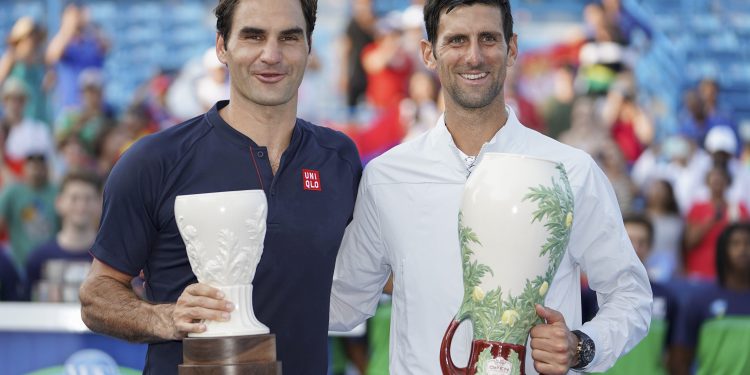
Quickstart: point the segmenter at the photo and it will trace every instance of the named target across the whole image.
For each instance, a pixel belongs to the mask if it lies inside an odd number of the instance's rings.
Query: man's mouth
[[[482,72],[480,73],[468,73],[460,74],[461,77],[468,80],[478,80],[484,78],[488,75],[488,72]]]
[[[284,78],[285,75],[281,73],[276,73],[268,72],[266,73],[256,73],[256,77],[261,81],[267,83],[274,83],[279,81]]]

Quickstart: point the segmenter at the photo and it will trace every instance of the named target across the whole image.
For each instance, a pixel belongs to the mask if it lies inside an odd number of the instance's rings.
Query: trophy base
[[[198,338],[187,337],[183,341],[183,364],[179,366],[179,375],[227,375],[242,374],[281,375],[281,363],[276,360],[275,334],[264,334],[262,335]]]
[[[178,373],[180,375],[242,375],[246,374],[261,375],[281,375],[281,362],[273,362],[275,363],[253,364],[229,365],[180,365]]]

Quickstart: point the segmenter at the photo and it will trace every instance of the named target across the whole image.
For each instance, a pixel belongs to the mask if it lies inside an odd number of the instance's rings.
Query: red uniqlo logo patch
[[[314,170],[302,169],[303,181],[303,186],[304,190],[321,191],[321,186],[320,175],[319,171]]]

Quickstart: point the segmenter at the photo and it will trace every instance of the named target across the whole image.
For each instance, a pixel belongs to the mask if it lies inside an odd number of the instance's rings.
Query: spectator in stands
[[[683,95],[683,109],[680,115],[680,132],[699,145],[704,145],[707,134],[713,127],[721,125],[730,125],[730,119],[721,113],[716,112],[716,104],[708,104],[716,101],[718,86],[712,81],[705,81],[701,83],[701,89],[689,90]]]
[[[104,177],[108,176],[112,168],[119,158],[122,152],[130,142],[129,134],[123,129],[115,127],[104,130],[96,141],[94,153],[94,168],[100,176]]]
[[[518,64],[508,68],[504,88],[504,94],[507,105],[511,107],[517,115],[520,122],[529,128],[544,134],[548,132],[543,118],[538,112],[535,104],[521,92],[519,86],[521,78],[523,62]]]
[[[626,49],[619,43],[620,39],[619,31],[615,25],[611,25],[605,16],[603,6],[599,3],[590,3],[584,9],[584,15],[590,34],[589,39],[581,48],[579,54],[579,79],[588,94],[599,95],[606,94],[610,84],[614,81],[616,74],[624,68],[626,57]]]
[[[216,56],[215,48],[211,47],[202,55],[202,63],[204,70],[203,76],[199,78],[196,84],[196,92],[197,98],[204,112],[209,110],[215,103],[221,100],[225,100],[229,98],[229,89],[228,72],[226,66],[220,62]]]
[[[362,64],[362,50],[374,41],[375,16],[373,12],[371,0],[354,0],[352,4],[352,14],[341,40],[341,52],[339,78],[339,89],[346,94],[346,104],[351,114],[364,97],[367,87],[367,75]]]
[[[424,5],[424,0],[412,0],[412,4],[405,9],[402,14],[403,38],[403,48],[411,55],[411,59],[415,62],[413,70],[428,73],[434,76],[426,67],[424,64],[420,64],[421,58],[421,49],[420,45],[421,41],[426,38],[426,32],[424,24],[424,17],[423,13]]]
[[[87,9],[75,4],[68,4],[64,10],[59,31],[51,40],[46,51],[46,61],[49,66],[57,66],[57,82],[55,104],[54,108],[56,114],[67,108],[76,107],[81,103],[81,96],[82,92],[80,84],[79,77],[84,70],[91,69],[102,69],[107,51],[109,47],[109,43],[100,30],[90,23]]]
[[[738,145],[736,136],[734,132],[729,126],[723,125],[718,125],[711,128],[706,135],[705,140],[704,148],[709,158],[701,165],[703,169],[697,168],[691,172],[697,175],[705,175],[710,168],[714,166],[726,169],[729,173],[732,181],[726,192],[726,198],[728,202],[742,202],[746,207],[750,207],[750,171],[742,167],[739,160],[736,156],[738,151]],[[708,200],[710,195],[708,188],[703,180],[696,179],[693,186],[689,186],[685,189],[693,195],[688,197],[690,203]]]
[[[74,135],[70,135],[61,139],[57,142],[57,156],[52,163],[52,180],[59,183],[69,171],[82,170],[95,170],[94,160],[91,156],[85,149],[80,139]]]
[[[646,192],[645,213],[652,223],[654,228],[653,239],[653,251],[645,263],[650,279],[657,282],[667,282],[673,277],[682,263],[680,246],[684,227],[684,220],[680,214],[671,183],[664,179],[656,179],[650,183]]]
[[[699,83],[697,88],[700,99],[710,123],[715,124],[734,125],[731,110],[728,106],[724,105],[719,101],[719,97],[721,89],[717,81],[711,78],[704,78]]]
[[[81,89],[82,97],[82,101],[80,105],[66,111],[55,126],[56,130],[56,135],[58,139],[64,138],[72,135],[78,137],[88,153],[93,155],[95,141],[101,132],[112,125],[113,115],[111,109],[107,107],[103,95],[103,81],[102,72],[98,70],[92,69],[83,71],[79,78],[79,85]]]
[[[27,291],[31,292],[38,281],[42,279],[42,272],[46,263],[51,260],[76,261],[93,261],[92,256],[89,252],[95,238],[102,206],[101,189],[101,179],[97,176],[90,172],[72,171],[65,176],[60,186],[60,190],[55,202],[55,208],[61,220],[61,230],[48,242],[34,249],[29,256],[26,266],[26,273]]]
[[[614,142],[610,140],[605,143],[598,152],[595,159],[606,176],[612,185],[621,211],[624,215],[633,213],[635,206],[634,206],[637,193],[637,188],[629,176],[626,163],[621,152]]]
[[[624,44],[629,44],[633,33],[637,29],[641,30],[650,38],[653,33],[653,31],[650,25],[641,21],[630,12],[629,12],[627,8],[623,7],[620,0],[603,0],[601,1],[605,19],[607,20],[608,24],[617,28],[620,42]]]
[[[695,359],[697,374],[750,374],[750,361],[747,354],[750,331],[750,222],[730,224],[721,233],[716,244],[715,265],[718,277],[718,283],[709,285],[698,292],[692,293],[686,307],[680,310],[680,315],[676,332],[672,375],[688,375]]]
[[[559,137],[561,142],[580,149],[592,155],[596,155],[599,151],[610,139],[609,135],[601,124],[601,120],[596,111],[596,104],[593,98],[583,96],[575,99],[571,111],[571,128],[561,133]]]
[[[694,202],[695,192],[696,187],[705,185],[707,171],[710,169],[712,164],[710,156],[703,148],[696,144],[688,137],[681,134],[679,134],[666,139],[661,147],[662,155],[668,162],[667,166],[662,169],[656,168],[652,176],[663,172],[669,178],[673,185],[676,200],[682,214],[686,215]]]
[[[146,135],[153,133],[153,130],[149,127],[150,121],[149,115],[144,106],[133,105],[126,109],[121,115],[117,127],[126,133],[129,140],[128,143],[123,146],[121,153],[125,151],[128,147]]]
[[[30,152],[26,157],[24,167],[23,180],[6,186],[0,193],[0,227],[5,227],[8,232],[13,260],[20,269],[24,268],[30,252],[40,244],[47,241],[57,232],[58,222],[54,207],[57,190],[48,180],[48,167],[46,157],[43,152]]]
[[[26,117],[35,119],[49,125],[50,116],[48,110],[47,93],[50,88],[51,76],[47,74],[47,69],[41,52],[46,36],[46,31],[39,25],[35,23],[31,17],[21,17],[16,21],[7,38],[7,47],[0,60],[0,84],[8,78],[16,78],[25,84],[27,92],[27,99],[24,113]]]
[[[733,182],[728,191],[728,199],[731,201],[742,201],[746,206],[750,207],[750,170],[743,167],[737,156],[740,149],[737,140],[736,135],[731,127],[724,125],[720,125],[712,128],[708,133],[706,137],[705,146],[706,151],[710,153],[713,165],[724,167],[730,172]]]
[[[608,128],[611,136],[620,150],[628,166],[632,166],[653,138],[654,130],[653,125],[648,117],[636,102],[636,89],[634,79],[631,72],[620,73],[609,89],[602,111],[604,125]]]
[[[362,54],[362,63],[367,76],[367,95],[368,103],[377,109],[383,109],[397,107],[402,99],[408,97],[408,85],[409,79],[414,69],[414,64],[411,53],[405,50],[402,39],[403,29],[401,13],[393,11],[376,22],[376,36],[375,41],[364,48]]]
[[[570,65],[563,65],[556,68],[553,77],[553,93],[542,106],[542,114],[544,123],[547,125],[547,135],[555,139],[559,140],[562,133],[570,129],[575,95],[574,83],[575,75],[575,69]]]
[[[653,300],[651,322],[648,335],[627,354],[619,359],[612,368],[605,373],[610,375],[623,374],[621,375],[642,374],[656,375],[665,374],[671,359],[667,350],[671,345],[675,331],[674,326],[677,320],[679,304],[673,293],[664,285],[652,280],[650,284],[653,294]],[[624,223],[627,234],[640,260],[645,264],[651,254],[654,237],[654,228],[646,216],[634,215],[624,217]],[[598,309],[596,293],[587,288],[583,292],[583,300],[593,305],[586,306],[585,310],[589,310],[592,317]]]
[[[406,134],[404,137],[404,141],[415,137],[434,127],[436,122],[440,115],[440,111],[438,107],[438,89],[437,84],[434,79],[429,73],[418,71],[409,78],[409,96],[401,101],[399,111],[401,122],[406,129]]]
[[[684,236],[685,256],[685,270],[688,277],[706,280],[713,280],[716,276],[716,241],[723,229],[730,223],[749,218],[747,208],[741,203],[727,201],[725,195],[727,189],[731,182],[730,174],[725,168],[714,166],[705,177],[710,193],[710,199],[695,203],[689,211],[686,220],[686,228]]]
[[[138,90],[133,101],[133,105],[141,106],[145,107],[151,122],[149,128],[156,131],[168,128],[180,122],[174,114],[169,109],[167,105],[167,94],[174,78],[171,74],[163,71],[159,71],[147,82]]]
[[[5,301],[15,301],[21,299],[22,295],[22,283],[15,264],[8,255],[7,251],[0,247],[0,302]]]
[[[4,145],[4,160],[16,178],[21,178],[26,157],[30,152],[41,152],[48,160],[53,156],[55,151],[49,126],[35,119],[28,117],[24,114],[24,108],[28,98],[27,86],[17,78],[8,78],[0,90],[0,95],[2,99],[2,107],[4,114],[0,121],[7,132],[7,136]]]

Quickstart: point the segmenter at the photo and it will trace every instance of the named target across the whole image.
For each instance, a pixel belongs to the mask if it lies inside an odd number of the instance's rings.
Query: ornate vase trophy
[[[262,253],[266,229],[267,201],[263,190],[246,190],[177,196],[175,203],[175,217],[181,235],[185,243],[191,267],[199,282],[218,288],[236,307],[231,313],[229,322],[205,321],[207,329],[202,333],[191,333],[183,341],[183,364],[178,367],[180,375],[203,374],[281,374],[281,363],[276,361],[275,335],[269,333],[269,329],[255,318],[252,303],[252,281]]]
[[[535,303],[542,304],[567,246],[573,219],[573,196],[563,164],[526,156],[488,152],[466,183],[458,221],[463,271],[464,296],[461,307],[445,333],[440,352],[442,374],[496,375],[525,374],[526,341],[531,327],[542,322],[535,312]],[[450,348],[455,331],[463,320],[470,320],[473,328],[469,362],[466,367],[457,368],[450,355]]]

